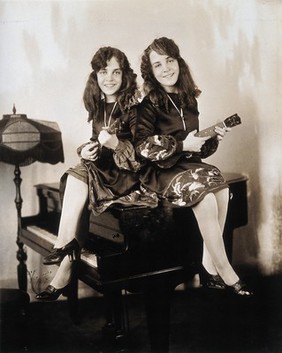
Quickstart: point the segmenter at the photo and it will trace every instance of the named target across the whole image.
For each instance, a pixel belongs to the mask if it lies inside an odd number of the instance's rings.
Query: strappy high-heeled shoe
[[[210,274],[207,279],[206,282],[206,287],[210,289],[217,289],[222,290],[226,289],[226,285],[222,279],[219,275],[212,275]]]
[[[203,287],[210,289],[215,289],[222,290],[226,289],[226,285],[223,280],[219,275],[214,275],[207,272],[205,268],[202,266],[199,273],[200,277],[200,281]]]
[[[51,285],[48,285],[45,290],[35,296],[37,300],[48,301],[54,301],[58,299],[61,294],[66,294],[68,286],[68,285],[62,288],[58,289],[57,289]]]
[[[234,294],[240,296],[250,297],[253,296],[253,292],[249,289],[248,289],[246,284],[241,280],[238,280],[234,285],[230,286],[226,286],[229,291]]]
[[[76,239],[73,239],[73,240],[61,248],[54,248],[49,255],[46,256],[43,260],[43,264],[46,265],[50,265],[57,264],[61,263],[64,258],[64,257],[68,255],[71,262],[72,261],[77,260],[79,257],[79,245]]]

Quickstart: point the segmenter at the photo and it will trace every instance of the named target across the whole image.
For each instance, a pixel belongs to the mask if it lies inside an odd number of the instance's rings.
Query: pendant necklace
[[[172,98],[167,94],[168,97],[171,102],[175,108],[178,112],[181,118],[183,125],[184,130],[188,129],[186,127],[186,125],[185,123],[183,110],[182,108],[179,109],[176,105]]]
[[[104,104],[104,125],[103,129],[107,130],[108,129],[109,129],[111,123],[112,115],[115,109],[116,108],[117,102],[115,102],[113,107],[111,111],[109,116],[108,123],[107,122],[106,104],[106,103],[105,101]]]

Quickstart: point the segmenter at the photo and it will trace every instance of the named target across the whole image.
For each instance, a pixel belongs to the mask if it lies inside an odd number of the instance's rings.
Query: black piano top
[[[201,251],[194,251],[203,245],[196,221],[191,208],[178,208],[168,214],[161,206],[154,209],[126,208],[121,206],[107,210],[100,216],[90,215],[89,228],[89,236],[85,247],[94,251],[98,257],[99,272],[104,283],[122,282],[122,278],[139,277],[143,274],[162,271],[163,268],[170,269],[178,268],[180,263],[188,268],[201,261]],[[36,238],[25,229],[27,225],[34,224],[46,229],[51,229],[56,234],[59,222],[60,212],[59,182],[45,183],[35,185],[39,198],[40,210],[38,216],[24,217],[22,220],[24,235],[22,239],[29,238],[29,244],[37,242]],[[237,173],[223,173],[226,180],[230,187],[231,195],[224,236],[226,240],[227,253],[231,256],[232,250],[232,233],[234,229],[247,223],[247,196],[246,185],[247,177]]]

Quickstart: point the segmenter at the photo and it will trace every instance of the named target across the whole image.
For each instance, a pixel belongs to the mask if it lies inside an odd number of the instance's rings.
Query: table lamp
[[[11,164],[15,166],[14,175],[14,181],[16,188],[16,196],[15,201],[17,212],[18,227],[17,232],[17,246],[18,244],[17,258],[19,262],[18,269],[18,279],[24,279],[19,284],[19,288],[26,290],[26,278],[27,276],[25,263],[27,256],[23,248],[23,244],[20,240],[21,228],[21,215],[22,203],[21,190],[20,186],[22,181],[21,176],[20,166],[27,166],[36,161],[44,163],[56,164],[59,162],[64,162],[64,157],[61,133],[57,123],[48,121],[36,120],[29,119],[25,114],[16,114],[16,109],[14,104],[13,109],[13,114],[5,114],[0,121],[0,161],[6,163]]]

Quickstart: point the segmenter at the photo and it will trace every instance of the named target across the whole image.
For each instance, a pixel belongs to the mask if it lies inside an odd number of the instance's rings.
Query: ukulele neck
[[[214,127],[219,127],[223,128],[227,126],[226,125],[224,122],[220,122],[220,123],[214,125],[207,128],[196,133],[195,136],[200,137],[204,137],[208,136],[211,137],[215,137],[217,135],[214,130],[216,128]]]

